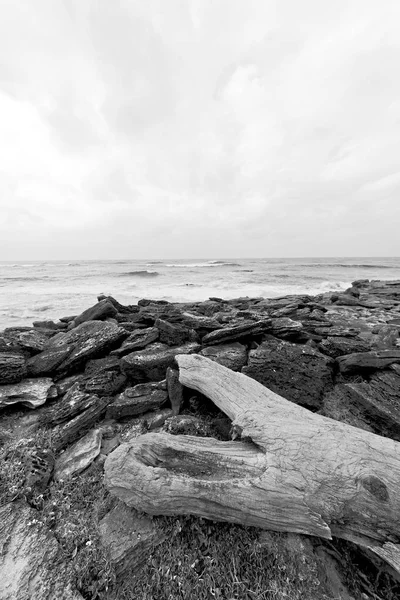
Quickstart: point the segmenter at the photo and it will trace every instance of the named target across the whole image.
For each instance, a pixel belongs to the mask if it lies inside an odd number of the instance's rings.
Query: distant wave
[[[304,263],[295,266],[305,267],[320,268],[360,268],[383,269],[397,269],[400,267],[397,265],[387,265],[366,263],[362,264],[363,263],[354,263],[350,264],[342,263]]]
[[[2,277],[0,280],[8,282],[27,281],[40,281],[44,279],[48,279],[50,277],[46,276],[40,277],[34,277],[36,276],[28,277],[19,276],[15,277]]]
[[[211,268],[229,266],[242,266],[238,263],[233,262],[213,261],[206,261],[208,262],[194,263],[169,263],[165,264],[166,267],[177,268]]]
[[[138,270],[136,271],[132,271],[118,274],[119,277],[133,276],[140,277],[155,277],[159,275],[160,274],[156,271],[142,270]]]

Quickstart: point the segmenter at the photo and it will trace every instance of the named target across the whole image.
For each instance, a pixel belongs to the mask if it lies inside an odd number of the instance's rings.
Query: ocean
[[[140,298],[162,299],[173,301],[201,301],[213,296],[229,299],[243,296],[260,297],[277,297],[289,294],[306,294],[315,295],[322,292],[345,290],[355,279],[400,279],[400,258],[353,258],[252,259],[138,260],[10,262],[0,262],[0,331],[6,327],[30,325],[37,320],[57,320],[63,316],[78,314],[95,303],[99,294],[113,295],[122,304],[135,304]]]

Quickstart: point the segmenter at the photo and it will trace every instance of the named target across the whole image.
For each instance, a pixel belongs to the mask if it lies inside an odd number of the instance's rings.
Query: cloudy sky
[[[0,260],[91,258],[354,256],[400,256],[400,0],[84,0],[1,0],[0,39]]]

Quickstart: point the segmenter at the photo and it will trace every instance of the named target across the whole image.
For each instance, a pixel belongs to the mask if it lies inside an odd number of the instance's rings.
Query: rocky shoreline
[[[0,598],[52,598],[60,592],[63,598],[112,598],[107,589],[151,560],[153,550],[166,540],[154,521],[117,501],[115,490],[108,490],[102,479],[104,461],[120,444],[152,431],[241,441],[230,420],[205,397],[180,384],[176,356],[182,354],[200,354],[236,372],[242,372],[279,395],[311,411],[400,442],[400,281],[358,281],[343,293],[327,293],[314,297],[303,295],[278,298],[241,298],[227,301],[217,297],[199,303],[172,303],[142,299],[136,305],[124,306],[112,297],[99,297],[97,303],[79,315],[62,317],[59,322],[35,322],[32,327],[9,328],[0,333],[0,444],[1,448],[0,491]],[[73,545],[73,526],[57,504],[68,506],[66,493],[78,478],[90,478],[103,504],[91,524],[92,539],[81,539],[76,531],[77,544]],[[340,568],[340,546],[331,549],[290,533],[302,546],[305,555],[319,556],[325,566],[325,596],[316,594],[314,598],[358,597],[347,585]],[[92,545],[103,548],[109,570],[101,576],[93,570]],[[364,598],[378,597],[379,589],[361,572],[357,585]],[[385,573],[385,589],[400,593],[396,579]],[[377,572],[384,567],[365,552],[361,559]],[[77,561],[87,561],[87,574],[78,576]],[[51,562],[58,561],[59,569],[51,569]]]

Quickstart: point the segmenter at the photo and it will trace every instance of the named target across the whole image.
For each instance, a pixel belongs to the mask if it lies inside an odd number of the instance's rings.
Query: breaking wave
[[[134,276],[137,277],[155,277],[159,275],[160,274],[156,271],[142,270],[138,270],[136,271],[132,271],[119,274],[117,275],[120,277]]]

